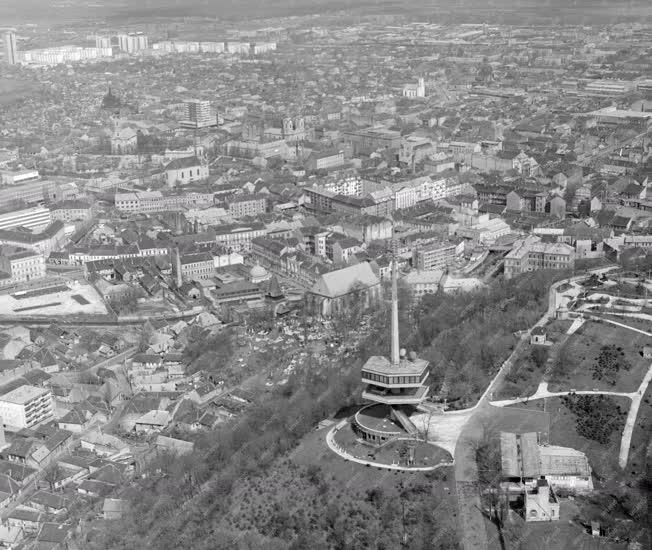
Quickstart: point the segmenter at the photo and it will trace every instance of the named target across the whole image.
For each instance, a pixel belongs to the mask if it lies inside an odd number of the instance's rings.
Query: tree
[[[43,472],[43,478],[49,485],[50,491],[53,491],[55,486],[56,482],[60,480],[62,473],[58,463],[54,462],[49,465]]]
[[[570,346],[567,342],[564,342],[556,351],[552,360],[552,367],[550,372],[551,378],[560,381],[567,377],[570,373],[574,372],[579,365],[578,359]]]
[[[623,412],[612,397],[601,395],[574,395],[563,397],[564,405],[575,415],[577,432],[582,436],[602,444],[608,443],[612,433],[620,431],[624,425]]]
[[[546,364],[548,357],[548,351],[546,347],[540,346],[533,346],[530,353],[530,358],[538,370],[543,370]]]
[[[599,380],[605,380],[615,386],[616,381],[616,376],[621,369],[628,371],[631,369],[631,365],[627,359],[622,348],[611,345],[606,346],[602,346],[593,366],[593,378]]]
[[[154,331],[152,327],[149,323],[145,323],[142,328],[141,331],[138,344],[138,351],[142,353],[146,351],[149,347],[153,337]]]

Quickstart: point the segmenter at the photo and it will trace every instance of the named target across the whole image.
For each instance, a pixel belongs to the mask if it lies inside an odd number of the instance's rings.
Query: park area
[[[559,537],[558,527],[566,530],[567,534],[575,533],[573,548],[627,548],[618,542],[636,536],[639,540],[646,527],[646,506],[641,507],[640,503],[645,501],[645,451],[649,437],[649,419],[652,412],[647,392],[647,400],[639,411],[639,421],[633,435],[627,470],[620,470],[618,459],[625,418],[630,406],[629,398],[606,396],[576,396],[548,398],[510,406],[513,411],[545,411],[550,418],[549,444],[573,448],[586,454],[593,471],[595,491],[589,495],[575,495],[573,500],[566,500],[562,491],[557,494],[562,497],[562,520],[566,514],[567,523],[554,524],[554,528],[542,525],[523,524],[520,534],[527,543],[526,548],[566,548],[563,537]],[[592,520],[598,522],[611,539],[594,539],[585,533]],[[549,545],[540,545],[542,535]]]
[[[578,331],[569,338],[560,354],[560,359],[550,373],[548,391],[593,390],[593,389],[626,393],[637,391],[650,365],[650,360],[643,358],[642,352],[645,345],[650,344],[652,339],[644,334],[610,324],[593,321],[587,321]],[[611,365],[611,375],[596,376],[596,367],[600,371],[600,357],[604,347],[611,347],[611,351],[606,356],[603,352],[604,363]]]
[[[75,282],[67,284],[60,284],[42,288],[9,294],[0,294],[0,311],[4,315],[15,316],[59,316],[92,314],[97,315],[107,314],[107,310],[102,299],[92,286],[82,283]]]

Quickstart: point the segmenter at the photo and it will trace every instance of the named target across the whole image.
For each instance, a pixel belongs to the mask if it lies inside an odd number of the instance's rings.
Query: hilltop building
[[[414,408],[424,402],[429,392],[427,381],[429,374],[429,363],[412,353],[408,356],[399,347],[398,284],[397,262],[393,261],[392,266],[391,357],[375,356],[370,357],[362,368],[362,383],[366,385],[361,396],[372,404],[358,410],[354,418],[353,429],[363,440],[374,445],[380,445],[392,439],[403,436],[416,436],[417,428],[408,417]]]
[[[501,432],[500,438],[502,473],[503,480],[501,485],[510,501],[516,501],[522,497],[524,505],[523,515],[526,521],[550,521],[559,520],[559,502],[555,493],[555,488],[578,493],[587,493],[593,491],[592,472],[585,454],[572,448],[541,444],[537,433],[533,432],[519,434],[513,433]]]

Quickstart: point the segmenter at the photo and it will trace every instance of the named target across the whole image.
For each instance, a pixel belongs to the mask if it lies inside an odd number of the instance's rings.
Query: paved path
[[[408,467],[397,465],[380,463],[358,458],[352,455],[342,448],[335,442],[334,437],[336,433],[350,422],[349,419],[345,419],[329,430],[326,436],[326,443],[331,450],[346,460],[358,463],[365,466],[369,466],[389,470],[411,472],[423,472],[432,471],[443,467],[452,466],[454,462],[442,462],[432,466],[422,467]]]
[[[598,316],[594,316],[588,313],[584,313],[585,316],[593,320],[596,320],[607,323],[624,328],[652,337],[652,333],[618,322],[613,320]]]
[[[556,392],[551,392],[547,390],[548,384],[547,382],[541,382],[538,387],[537,391],[533,394],[529,396],[518,398],[491,402],[491,405],[498,407],[503,407],[515,404],[527,402],[546,398],[567,396],[571,394],[580,395],[605,395],[623,397],[632,399],[638,394],[634,392],[629,393],[625,392],[617,392],[597,390],[564,391]]]
[[[483,417],[490,415],[492,406],[489,401],[493,393],[499,389],[517,357],[529,341],[529,334],[534,327],[546,325],[555,315],[561,300],[557,289],[563,285],[586,279],[591,273],[600,274],[616,268],[610,266],[587,271],[588,272],[555,283],[550,287],[548,309],[539,321],[527,333],[523,334],[510,356],[503,364],[476,405],[464,411],[452,411],[443,415],[461,416],[465,419],[461,424],[455,442],[455,472],[457,487],[460,542],[464,550],[488,550],[489,545],[477,482],[477,467],[473,445],[483,437]],[[433,416],[433,422],[439,422],[441,417]],[[574,286],[574,292],[579,293],[579,289]]]
[[[627,417],[621,440],[619,456],[619,466],[623,469],[627,466],[629,452],[631,445],[631,440],[636,421],[637,416],[640,403],[647,390],[648,385],[652,379],[652,363],[650,366],[638,390],[631,396],[632,402]]]
[[[573,334],[582,327],[586,320],[582,317],[580,317],[575,319],[574,318],[573,322],[569,328],[566,333],[566,335],[571,335]]]

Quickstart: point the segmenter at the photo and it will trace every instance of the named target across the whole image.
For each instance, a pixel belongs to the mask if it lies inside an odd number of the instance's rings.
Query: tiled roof
[[[202,165],[200,161],[196,156],[191,156],[173,160],[167,166],[166,164],[165,170],[176,170],[188,168],[191,168]]]

